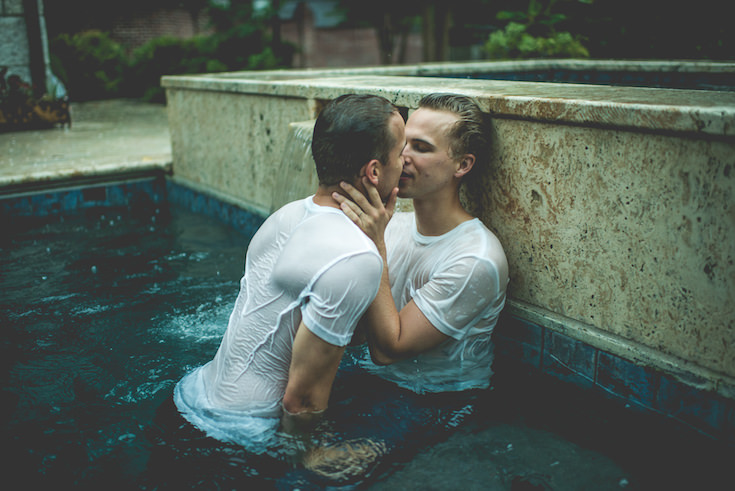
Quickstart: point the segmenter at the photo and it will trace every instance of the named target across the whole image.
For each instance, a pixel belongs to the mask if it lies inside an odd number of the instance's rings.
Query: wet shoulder
[[[474,218],[461,224],[447,234],[447,238],[452,242],[452,249],[458,254],[465,253],[473,255],[479,258],[486,258],[502,265],[507,262],[503,246],[499,239],[479,218]]]
[[[321,256],[335,258],[342,255],[368,252],[377,254],[377,250],[371,240],[339,210],[335,209],[319,210],[310,214],[295,228],[289,238],[287,248],[292,249],[302,249],[301,254],[308,256]]]
[[[270,215],[259,228],[250,243],[248,250],[249,254],[254,254],[260,256],[268,252],[280,249],[294,231],[305,218],[307,215],[307,209],[305,200],[298,200],[285,205]]]

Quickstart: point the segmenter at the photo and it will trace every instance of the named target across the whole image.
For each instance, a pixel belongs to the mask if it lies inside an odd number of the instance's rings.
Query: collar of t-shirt
[[[415,216],[413,219],[413,234],[416,242],[423,245],[427,245],[441,241],[463,233],[463,230],[471,226],[475,222],[479,221],[479,218],[474,218],[461,223],[451,230],[441,235],[435,236],[426,236],[418,232],[415,221]]]

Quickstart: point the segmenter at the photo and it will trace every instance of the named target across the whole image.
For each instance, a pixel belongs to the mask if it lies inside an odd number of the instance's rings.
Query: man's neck
[[[328,186],[324,186],[320,185],[314,195],[313,200],[314,203],[320,206],[325,206],[337,208],[341,208],[339,204],[332,196],[332,192],[336,192],[345,196],[344,192],[339,185]]]
[[[429,198],[417,198],[413,200],[413,206],[416,219],[417,229],[420,234],[428,236],[439,236],[450,231],[460,224],[473,218],[464,208],[460,201],[458,191],[446,196],[436,196]]]

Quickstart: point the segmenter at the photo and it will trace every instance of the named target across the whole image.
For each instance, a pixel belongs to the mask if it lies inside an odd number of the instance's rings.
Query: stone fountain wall
[[[465,202],[502,239],[510,264],[511,279],[507,312],[521,329],[541,325],[547,350],[562,337],[581,346],[559,351],[553,360],[580,358],[569,350],[590,353],[589,376],[596,384],[604,357],[613,356],[729,399],[735,399],[735,118],[735,92],[505,81],[425,77],[460,70],[455,66],[418,66],[352,70],[251,72],[210,75],[165,77],[175,180],[264,216],[278,203],[273,200],[281,178],[311,179],[310,172],[292,173],[281,159],[295,122],[314,120],[324,102],[345,92],[381,94],[410,113],[422,96],[435,91],[472,95],[493,118],[492,139],[494,148],[491,165],[466,187]],[[483,66],[461,67],[467,73],[482,73]],[[735,72],[731,64],[713,69]]]

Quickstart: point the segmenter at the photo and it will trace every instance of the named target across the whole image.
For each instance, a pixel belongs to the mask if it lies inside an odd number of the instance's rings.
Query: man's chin
[[[399,187],[399,192],[398,190],[397,196],[398,198],[407,199],[412,197],[410,192],[407,190]]]

